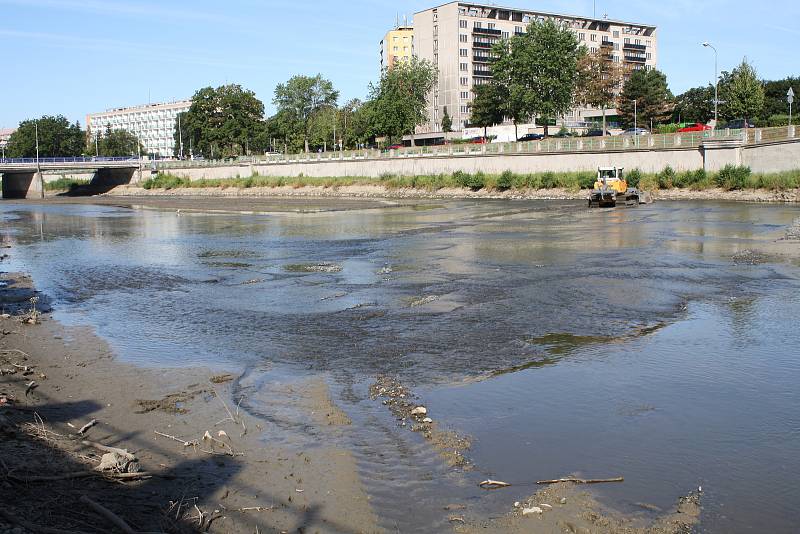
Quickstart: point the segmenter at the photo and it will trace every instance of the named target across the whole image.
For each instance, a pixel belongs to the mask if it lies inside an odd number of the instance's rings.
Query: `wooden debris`
[[[90,422],[80,428],[77,433],[78,435],[82,435],[88,430],[97,424],[97,420],[93,418]]]
[[[586,484],[616,483],[625,482],[623,477],[604,479],[580,479],[571,477],[569,478],[565,478],[550,480],[537,481],[537,485],[545,485],[563,483]]]
[[[492,480],[490,479],[484,481],[479,484],[479,487],[489,490],[505,488],[511,486],[511,484],[505,482]]]
[[[103,506],[88,498],[87,496],[83,495],[80,500],[91,508],[99,515],[103,517],[120,530],[126,534],[137,534],[124,520]]]

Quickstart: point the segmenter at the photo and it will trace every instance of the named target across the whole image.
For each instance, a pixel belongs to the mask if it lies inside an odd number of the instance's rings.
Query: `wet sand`
[[[230,391],[236,382],[207,369],[144,369],[117,362],[106,344],[87,329],[66,329],[44,315],[41,324],[24,324],[14,317],[0,319],[0,368],[14,373],[0,376],[0,395],[6,399],[0,407],[5,432],[0,443],[0,456],[4,461],[0,485],[3,489],[5,512],[18,520],[42,527],[81,531],[110,532],[110,525],[79,500],[84,494],[116,513],[138,531],[196,531],[200,512],[207,518],[214,517],[211,532],[267,532],[375,532],[379,530],[350,453],[337,448],[285,449],[262,440],[259,421],[238,412]],[[31,478],[92,472],[101,453],[80,443],[84,439],[130,451],[152,478],[131,482],[95,477],[26,484]],[[314,425],[348,425],[348,418],[331,402],[325,381],[316,381],[280,393],[284,402],[314,414]],[[22,277],[5,275],[17,288],[17,296],[31,291]],[[98,422],[81,437],[75,433],[93,418]],[[27,303],[10,310],[6,301],[2,307],[9,311],[25,311]],[[31,379],[38,385],[26,395]],[[202,438],[207,431],[219,442]],[[178,441],[155,433],[174,436]]]

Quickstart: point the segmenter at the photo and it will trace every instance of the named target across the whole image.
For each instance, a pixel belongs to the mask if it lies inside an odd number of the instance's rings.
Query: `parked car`
[[[751,123],[742,119],[743,120],[738,120],[730,121],[726,124],[725,128],[732,129],[740,129],[755,128],[755,126]]]
[[[517,140],[520,142],[527,142],[536,141],[544,139],[544,135],[543,134],[533,133],[529,133],[525,135],[524,135]]]
[[[475,144],[487,144],[489,143],[489,139],[485,137],[480,136],[480,137],[471,138],[468,143]]]
[[[586,132],[586,137],[594,137],[611,136],[611,133],[606,130],[604,134],[603,129],[591,129]]]
[[[393,144],[388,147],[388,150],[396,150],[405,148],[403,144]]]
[[[624,131],[621,135],[630,136],[639,136],[650,135],[650,131],[644,128],[631,128]]]
[[[702,132],[712,130],[712,127],[702,123],[695,123],[679,129],[676,131],[679,133],[698,132]]]

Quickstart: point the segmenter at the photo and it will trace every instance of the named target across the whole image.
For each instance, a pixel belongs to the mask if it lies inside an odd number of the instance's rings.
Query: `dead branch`
[[[38,385],[35,381],[31,381],[30,383],[26,384],[25,396],[27,397]]]
[[[509,487],[512,485],[505,482],[492,480],[486,480],[480,483],[479,486],[484,489],[490,490],[504,488]]]
[[[78,435],[82,435],[89,429],[97,424],[97,420],[96,419],[92,419],[91,421],[80,428],[77,433]]]
[[[93,471],[87,472],[82,471],[78,472],[68,473],[62,475],[22,477],[14,475],[7,476],[11,480],[22,483],[50,482],[75,479],[95,477],[116,480],[143,480],[158,476],[148,472],[126,473],[101,472]]]
[[[616,483],[624,482],[624,478],[620,477],[607,479],[580,479],[571,477],[569,478],[565,478],[550,480],[537,481],[537,485],[545,485],[563,483],[586,484]]]
[[[137,534],[124,520],[103,506],[91,500],[86,495],[81,496],[80,501],[87,505],[91,508],[98,514],[125,533],[128,534]]]
[[[113,447],[106,446],[98,443],[86,440],[81,441],[81,443],[86,446],[92,447],[103,452],[110,453],[115,453],[123,457],[132,462],[137,461],[137,458],[126,450]]]
[[[172,435],[170,435],[156,431],[153,432],[159,436],[164,437],[183,444],[184,447],[195,446],[199,445],[199,440],[195,439],[190,441],[184,440]]]

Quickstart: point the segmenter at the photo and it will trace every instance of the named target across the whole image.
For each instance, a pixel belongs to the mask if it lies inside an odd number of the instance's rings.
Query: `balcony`
[[[482,63],[490,63],[495,59],[494,56],[490,55],[481,55],[475,54],[473,57],[473,62]]]
[[[632,56],[626,55],[625,57],[625,61],[630,62],[644,64],[646,61],[646,57],[642,56]]]
[[[475,27],[473,30],[473,34],[487,35],[490,36],[502,36],[502,31],[498,29],[482,28]]]
[[[606,53],[608,54],[601,54],[601,59],[603,59],[605,61],[613,62],[614,60],[614,54],[610,53]]]
[[[601,47],[606,48],[613,48],[614,44],[612,41],[604,40],[601,43]]]
[[[491,78],[492,77],[491,70],[488,69],[484,67],[478,67],[476,66],[473,72],[473,75],[477,77]]]
[[[640,51],[646,51],[647,48],[646,45],[634,44],[630,43],[625,43],[623,46],[624,51],[625,50]]]
[[[494,45],[494,43],[474,42],[473,45],[474,48],[487,49],[491,49]]]

